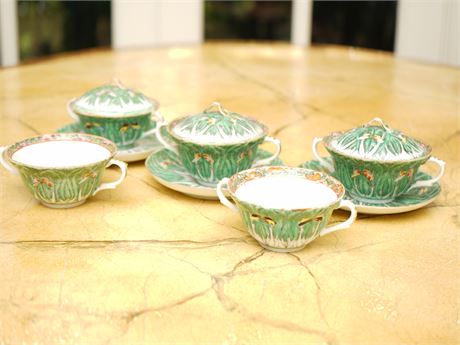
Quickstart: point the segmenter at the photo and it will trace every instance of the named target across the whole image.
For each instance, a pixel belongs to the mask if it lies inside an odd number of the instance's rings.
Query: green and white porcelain
[[[68,112],[70,116],[80,124],[81,130],[86,133],[105,137],[116,143],[119,148],[131,148],[139,138],[155,132],[150,123],[164,120],[157,111],[159,105],[157,101],[149,98],[137,91],[124,87],[116,78],[112,84],[103,85],[88,91],[79,98],[71,100],[68,105]]]
[[[407,212],[419,209],[434,201],[435,198],[441,193],[441,185],[437,182],[429,186],[414,188],[399,196],[391,201],[384,203],[368,201],[365,201],[351,197],[347,191],[344,198],[353,202],[356,206],[358,213],[369,214],[395,214]],[[301,164],[300,167],[319,171],[335,176],[334,171],[331,171],[329,167],[324,166],[319,160],[310,160]],[[414,178],[414,182],[431,180],[432,176],[419,170]],[[331,165],[332,161],[331,157],[322,158]]]
[[[192,197],[202,199],[217,200],[218,198],[215,187],[206,186],[199,184],[191,174],[183,167],[180,158],[173,152],[166,149],[162,149],[151,154],[146,160],[145,165],[154,178],[157,181],[166,187]],[[256,154],[256,160],[266,159],[272,155],[271,153],[261,149],[259,149]],[[283,163],[278,157],[270,163],[273,165],[283,165]],[[167,137],[167,134],[162,134]]]
[[[225,178],[217,185],[217,193],[222,204],[226,206],[235,212],[239,213],[248,232],[265,248],[280,252],[291,252],[300,250],[316,238],[337,230],[349,228],[356,218],[356,210],[352,202],[343,199],[345,189],[339,181],[326,174],[308,169],[289,167],[273,166],[271,167],[262,167],[251,169],[237,173],[230,178]],[[281,207],[269,208],[242,200],[237,196],[237,192],[244,184],[256,179],[262,179],[269,176],[290,176],[303,179],[326,186],[328,191],[332,191],[335,195],[334,201],[324,204],[311,207],[290,209]],[[327,226],[332,213],[339,207],[347,207],[351,212],[350,217],[344,222],[331,226]],[[224,190],[228,190],[233,203],[224,196]],[[274,191],[271,197],[275,199],[282,197]],[[318,195],[310,196],[314,206],[315,198],[320,199]],[[288,190],[286,195],[294,195],[296,190]],[[268,191],[270,194],[274,186],[271,184]]]
[[[131,147],[127,148],[118,148],[114,158],[121,160],[125,162],[133,162],[146,159],[151,153],[158,150],[163,148],[163,146],[157,139],[154,133],[140,137]],[[57,130],[58,133],[83,133],[79,123],[71,123],[73,124],[68,124],[62,127]],[[156,123],[152,121],[150,125],[149,129],[152,129],[156,127]]]
[[[201,113],[176,119],[169,124],[163,123],[158,127],[167,126],[168,132],[173,139],[173,143],[164,140],[160,130],[156,132],[158,140],[169,150],[175,153],[179,158],[183,167],[194,177],[197,182],[205,186],[215,187],[222,178],[231,176],[235,173],[249,168],[254,165],[261,166],[269,164],[275,160],[279,155],[281,148],[279,140],[266,136],[268,128],[257,120],[232,112],[227,112],[219,103],[215,102]],[[256,160],[258,146],[264,142],[272,142],[276,148],[275,153],[268,158]]]
[[[38,200],[44,205],[53,208],[68,208],[77,206],[85,202],[87,198],[105,189],[114,189],[124,180],[127,170],[126,163],[113,159],[117,149],[114,143],[104,138],[85,134],[72,133],[62,134],[47,134],[23,140],[8,147],[0,147],[0,163],[8,170],[14,174],[19,174],[26,186],[34,196]],[[110,165],[117,165],[121,170],[121,177],[114,182],[101,184],[101,177],[104,170]]]
[[[431,147],[409,137],[398,131],[391,128],[378,117],[363,126],[344,132],[335,132],[323,138],[315,138],[312,147],[313,153],[323,166],[334,172],[334,176],[344,184],[350,197],[354,200],[360,200],[364,202],[387,204],[402,195],[414,189],[422,187],[429,187],[436,183],[444,175],[445,162],[431,156]],[[437,176],[428,180],[421,180],[415,181],[419,167],[428,161],[435,163],[441,168]],[[317,151],[317,145],[322,142],[332,158],[332,163],[322,158]]]

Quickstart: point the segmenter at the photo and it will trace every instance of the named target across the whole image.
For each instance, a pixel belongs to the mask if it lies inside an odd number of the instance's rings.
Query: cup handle
[[[78,122],[80,122],[80,120],[78,116],[72,109],[70,105],[72,105],[70,104],[76,100],[76,98],[74,98],[69,101],[68,100],[67,107],[67,111],[70,117],[74,120]]]
[[[18,170],[14,167],[5,159],[4,154],[7,148],[5,145],[4,147],[0,147],[0,162],[3,167],[11,173],[17,175],[19,174]]]
[[[345,207],[349,209],[351,212],[350,217],[345,221],[335,225],[327,227],[320,232],[320,236],[323,236],[329,233],[339,230],[343,230],[348,228],[352,225],[356,218],[357,214],[356,208],[355,206],[351,201],[342,199],[340,203],[339,208]]]
[[[152,119],[155,121],[156,121],[157,125],[153,128],[142,133],[141,137],[144,137],[155,133],[157,128],[159,124],[165,122],[165,120],[161,114],[158,110],[157,110],[152,113],[151,118]]]
[[[163,122],[158,123],[155,129],[155,132],[157,140],[167,149],[173,152],[177,155],[179,155],[179,153],[176,145],[172,144],[171,144],[165,140],[161,133],[161,128],[167,126],[167,122],[165,121],[161,121]]]
[[[271,156],[267,158],[258,160],[254,162],[253,167],[268,165],[269,164],[279,156],[281,149],[281,145],[280,140],[269,136],[265,137],[264,142],[270,142],[274,144],[276,148],[276,149],[275,153]]]
[[[112,165],[116,165],[120,168],[121,172],[121,175],[117,181],[107,183],[103,183],[97,188],[93,194],[94,195],[100,191],[102,190],[109,189],[113,189],[117,187],[125,178],[127,173],[127,164],[124,162],[118,160],[112,159],[111,159],[106,166],[106,168]]]
[[[229,208],[233,211],[237,213],[239,212],[238,208],[235,205],[235,204],[228,200],[226,196],[224,195],[222,191],[223,187],[228,188],[228,184],[229,178],[223,178],[217,185],[216,191],[219,199],[221,203]]]
[[[437,158],[433,157],[430,157],[428,161],[429,162],[433,162],[437,164],[440,168],[440,170],[439,174],[435,177],[428,180],[426,180],[418,181],[411,186],[410,187],[407,191],[408,191],[415,188],[423,187],[427,187],[431,186],[435,183],[440,180],[440,179],[443,175],[445,171],[445,168],[446,162]]]
[[[317,147],[319,143],[323,141],[323,137],[319,138],[320,137],[315,137],[313,140],[312,146],[312,150],[315,157],[320,163],[322,166],[329,170],[329,172],[333,172],[335,170],[333,165],[329,162],[322,158],[317,151]]]

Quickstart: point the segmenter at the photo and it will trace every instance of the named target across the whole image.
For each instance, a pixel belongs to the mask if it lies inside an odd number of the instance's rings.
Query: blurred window
[[[23,61],[28,59],[40,57],[56,53],[95,47],[110,47],[111,37],[110,23],[111,17],[111,1],[24,1],[18,0],[18,18],[20,59]]]
[[[207,0],[205,3],[205,40],[220,39],[268,40],[290,40],[291,20],[291,13],[292,1],[211,1]]]
[[[314,1],[313,6],[312,31],[312,44],[318,43],[337,44],[376,49],[390,51],[394,51],[394,44],[395,34],[397,1]]]

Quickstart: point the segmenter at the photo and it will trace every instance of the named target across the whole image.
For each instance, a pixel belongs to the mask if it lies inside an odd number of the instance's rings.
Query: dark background
[[[314,1],[313,6],[312,35],[312,44],[321,43],[337,44],[369,48],[388,51],[393,51],[394,47],[397,1]]]
[[[20,57],[22,61],[61,52],[97,47],[110,47],[111,39],[111,1],[28,1],[18,0]],[[390,51],[394,49],[397,1],[314,1],[312,11],[312,44],[336,44]],[[290,41],[290,35],[292,0],[276,1],[212,1],[206,0],[204,5],[205,11],[205,21],[204,30],[205,40],[245,40]]]
[[[25,60],[61,52],[78,50],[95,47],[109,47],[111,43],[111,1],[26,1],[18,0],[18,15],[20,59]]]

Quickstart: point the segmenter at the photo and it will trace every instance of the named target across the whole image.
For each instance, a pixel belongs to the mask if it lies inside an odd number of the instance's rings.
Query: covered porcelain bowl
[[[335,132],[323,138],[315,138],[312,147],[313,153],[320,163],[337,177],[345,186],[349,194],[358,199],[384,203],[392,200],[410,189],[430,186],[439,180],[444,172],[445,162],[431,156],[431,147],[392,128],[379,118],[375,118],[362,126],[343,132]],[[437,176],[429,180],[413,182],[419,167],[429,160],[439,165],[440,171]],[[325,148],[331,154],[333,165],[318,154],[317,146],[320,142],[324,143]]]
[[[187,142],[204,145],[221,145],[238,144],[261,139],[267,134],[267,126],[254,119],[234,112],[230,112],[223,108],[219,103],[216,102],[202,112],[176,119],[169,124],[168,129],[170,135],[178,141]]]
[[[71,100],[68,106],[70,111],[78,115],[83,115],[95,117],[105,117],[112,118],[129,117],[150,114],[158,109],[159,105],[157,101],[149,98],[140,92],[123,86],[119,80],[115,78],[112,83],[97,87],[88,91],[78,98]]]
[[[215,101],[211,106],[199,113],[175,119],[170,124],[164,123],[158,126],[157,135],[158,140],[169,150],[175,153],[188,172],[201,184],[214,187],[222,178],[230,176],[237,172],[256,166],[269,164],[278,157],[281,147],[279,140],[267,136],[267,127],[255,119],[228,111]],[[264,159],[256,160],[259,145],[264,142],[270,142],[275,145],[276,149],[273,155]],[[163,138],[161,130],[162,126],[166,126],[172,140],[167,140]]]
[[[158,106],[158,102],[149,98],[137,91],[124,87],[118,79],[114,79],[113,83],[97,87],[88,91],[80,97],[72,100],[68,104],[68,113],[79,124],[82,131],[86,133],[105,137],[116,143],[118,147],[123,149],[132,147],[138,139],[153,133],[156,123],[163,120],[160,114],[157,110]]]
[[[352,158],[369,161],[390,162],[397,162],[428,159],[431,152],[431,147],[398,131],[391,128],[379,118],[376,118],[362,126],[343,132],[335,132],[323,138],[324,144],[328,151],[332,151],[338,154]]]

